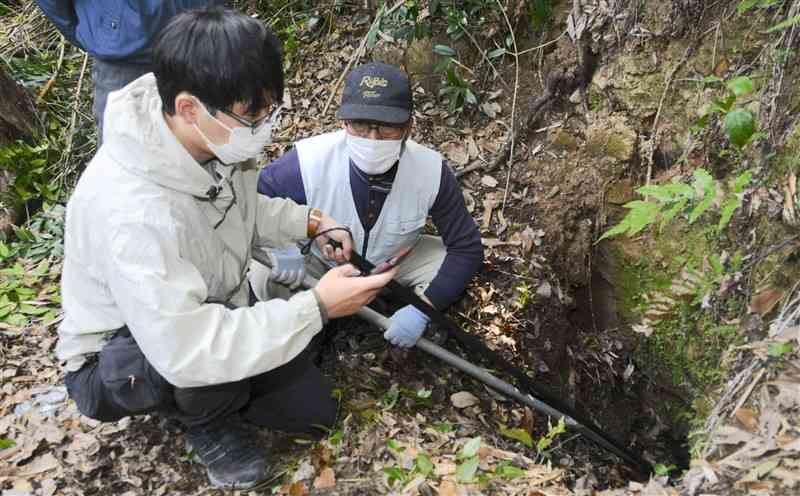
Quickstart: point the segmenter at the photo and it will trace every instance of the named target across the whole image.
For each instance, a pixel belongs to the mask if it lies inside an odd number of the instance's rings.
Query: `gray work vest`
[[[350,181],[350,160],[345,141],[346,131],[342,130],[302,140],[296,143],[300,167],[308,205],[317,208],[351,229],[356,250],[375,264],[387,260],[403,248],[416,243],[439,191],[442,169],[442,158],[440,154],[411,140],[407,140],[392,188],[374,225],[370,231],[364,252],[366,233],[359,219],[353,198]]]

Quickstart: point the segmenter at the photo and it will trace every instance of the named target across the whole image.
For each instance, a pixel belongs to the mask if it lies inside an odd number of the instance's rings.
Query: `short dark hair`
[[[229,109],[237,102],[246,104],[248,113],[256,114],[266,107],[265,90],[271,92],[275,102],[282,102],[284,86],[281,43],[273,33],[257,20],[234,10],[222,7],[212,7],[182,13],[173,18],[158,35],[153,46],[154,72],[164,111],[170,115],[175,113],[174,99],[181,91],[187,91],[211,107]]]

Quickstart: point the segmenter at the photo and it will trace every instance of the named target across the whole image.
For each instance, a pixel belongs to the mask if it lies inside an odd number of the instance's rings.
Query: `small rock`
[[[479,402],[478,398],[466,391],[455,393],[450,397],[452,403],[454,407],[461,409],[478,404]]]
[[[552,295],[552,287],[549,282],[545,281],[538,287],[536,292],[537,296],[544,298],[550,298]]]

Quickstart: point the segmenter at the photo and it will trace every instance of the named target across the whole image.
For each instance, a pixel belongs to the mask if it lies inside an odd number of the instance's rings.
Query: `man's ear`
[[[186,92],[180,92],[175,98],[175,110],[176,116],[180,117],[185,122],[190,125],[197,123],[200,111],[199,106],[202,104],[193,96]]]

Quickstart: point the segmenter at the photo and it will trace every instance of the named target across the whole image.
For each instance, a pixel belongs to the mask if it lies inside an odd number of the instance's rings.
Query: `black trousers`
[[[101,421],[114,421],[127,416],[146,413],[161,412],[176,418],[188,427],[198,427],[210,424],[231,414],[240,413],[245,420],[262,427],[296,433],[318,434],[332,427],[336,420],[338,403],[332,396],[332,384],[313,363],[309,353],[305,352],[283,366],[259,375],[239,381],[195,388],[177,388],[167,382],[146,359],[127,328],[121,328],[93,360],[86,363],[80,370],[68,373],[65,380],[70,397],[75,401],[82,414]]]

